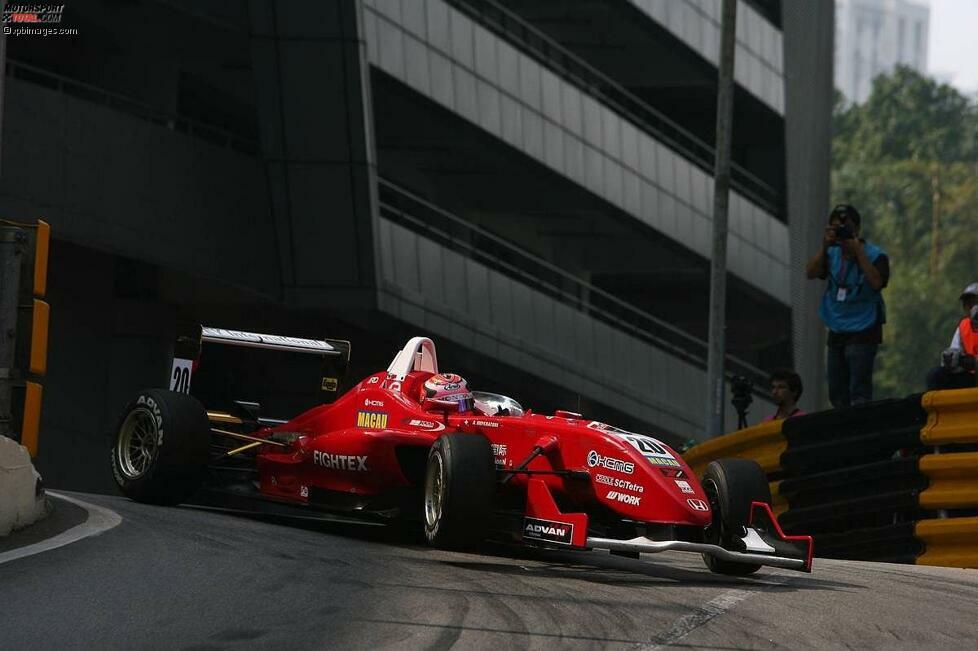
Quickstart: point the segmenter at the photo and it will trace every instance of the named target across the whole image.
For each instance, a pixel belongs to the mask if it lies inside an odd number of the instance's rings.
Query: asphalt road
[[[79,498],[114,510],[123,522],[109,531],[53,550],[0,564],[0,649],[126,648],[209,649],[242,648],[652,648],[658,646],[691,648],[916,648],[970,646],[978,635],[978,571],[818,560],[813,575],[766,569],[748,580],[712,576],[697,556],[669,553],[629,560],[602,553],[540,552],[497,547],[478,555],[435,551],[399,540],[375,528],[269,521],[191,508],[148,507],[114,497],[74,494]]]

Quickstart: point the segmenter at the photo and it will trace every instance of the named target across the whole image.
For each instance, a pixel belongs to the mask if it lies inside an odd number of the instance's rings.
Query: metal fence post
[[[27,240],[26,234],[20,229],[9,227],[0,227],[0,434],[13,438],[12,417],[12,389],[15,379],[14,360],[16,345],[16,330],[22,256]]]

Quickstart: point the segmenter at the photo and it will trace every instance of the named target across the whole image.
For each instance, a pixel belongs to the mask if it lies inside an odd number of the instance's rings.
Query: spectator
[[[978,354],[978,332],[973,314],[978,298],[978,282],[967,285],[959,297],[964,315],[954,332],[949,348],[942,352],[942,365],[934,368],[929,373],[927,379],[927,390],[935,390],[976,387],[975,358]]]
[[[820,249],[807,265],[806,274],[809,279],[828,280],[818,313],[828,329],[826,370],[830,402],[836,409],[871,401],[873,396],[872,376],[875,357],[882,340],[882,326],[885,321],[885,305],[881,291],[886,287],[889,277],[889,260],[883,249],[860,237],[861,215],[849,204],[840,204],[831,211]]]
[[[776,412],[765,418],[763,422],[785,419],[805,414],[802,410],[797,407],[797,403],[803,392],[802,380],[798,374],[788,369],[777,369],[772,374],[770,380],[770,387],[772,395],[778,408]]]

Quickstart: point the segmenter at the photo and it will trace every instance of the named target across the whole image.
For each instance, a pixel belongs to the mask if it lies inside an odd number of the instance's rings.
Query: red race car
[[[170,388],[140,391],[122,415],[110,458],[115,479],[123,494],[139,502],[178,504],[205,486],[268,501],[383,522],[417,522],[430,545],[465,549],[487,538],[506,538],[530,545],[570,549],[605,549],[628,556],[672,550],[701,553],[711,571],[744,576],[766,565],[810,572],[812,564],[812,537],[784,535],[771,510],[767,478],[755,462],[739,458],[712,462],[701,480],[694,476],[682,458],[661,441],[564,411],[544,415],[525,410],[512,398],[470,390],[463,377],[439,371],[435,346],[429,338],[415,337],[404,346],[386,370],[369,376],[338,397],[285,421],[260,417],[256,403],[237,402],[229,411],[208,411],[188,391],[199,362],[201,343],[219,343],[313,354],[323,358],[322,391],[335,394],[349,358],[348,342],[282,337],[198,326],[177,343]]]

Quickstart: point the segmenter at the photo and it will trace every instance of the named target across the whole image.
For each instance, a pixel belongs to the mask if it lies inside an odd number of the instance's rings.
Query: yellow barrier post
[[[44,298],[46,294],[49,248],[50,246],[50,225],[42,220],[38,220],[36,230],[33,284],[33,292],[35,297]]]
[[[50,225],[39,219],[36,225],[34,248],[32,321],[28,371],[38,379],[46,375],[50,310],[49,304],[42,299],[46,296],[47,279],[50,239]],[[43,388],[39,381],[28,381],[26,384],[21,442],[30,452],[31,457],[36,457],[38,451],[40,423]]]
[[[38,447],[40,423],[40,416],[43,388],[40,384],[29,381],[26,384],[24,412],[20,443],[26,447],[32,458],[36,456]]]
[[[946,452],[920,457],[919,470],[929,478],[929,487],[920,493],[918,500],[921,507],[938,510],[942,518],[918,521],[915,526],[915,537],[925,545],[925,552],[917,558],[917,564],[956,567],[978,568],[978,517],[946,517],[946,509],[978,508],[978,452]],[[978,388],[935,391],[925,393],[920,402],[928,414],[928,419],[920,434],[921,443],[940,449],[941,446],[978,442]]]
[[[924,394],[921,404],[928,413],[928,420],[921,432],[921,442],[927,445],[938,446],[953,443],[971,443],[978,442],[978,388],[932,391]]]
[[[919,506],[929,509],[947,509],[978,508],[978,452],[926,455],[920,458],[919,470],[929,478],[929,487],[919,494]]]
[[[915,526],[915,536],[925,544],[926,550],[915,562],[920,565],[929,565],[951,567],[978,568],[978,516],[946,519],[924,520],[917,522]]]

